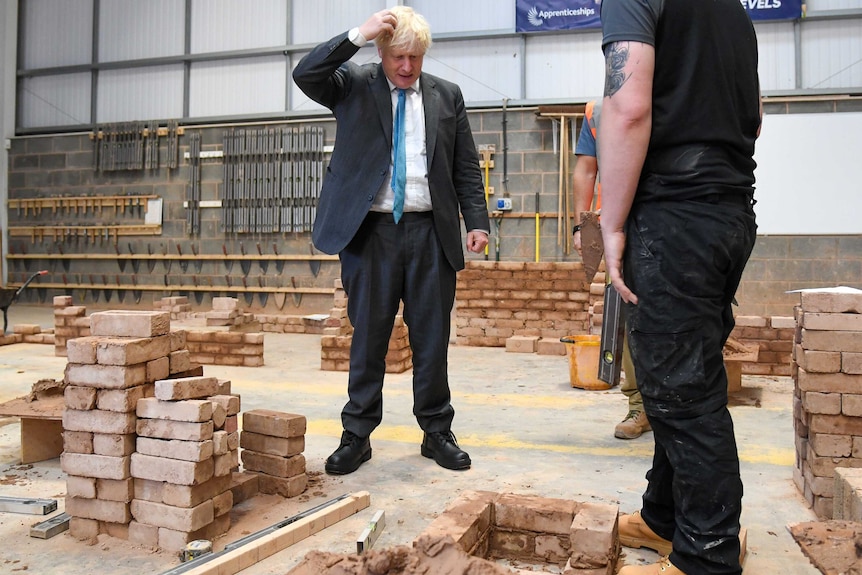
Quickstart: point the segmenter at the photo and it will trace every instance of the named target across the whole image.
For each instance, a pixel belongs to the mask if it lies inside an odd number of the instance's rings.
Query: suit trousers
[[[629,339],[639,387],[654,434],[655,449],[642,506],[642,518],[658,535],[673,541],[672,563],[688,575],[740,574],[738,533],[743,491],[733,424],[727,405],[727,379],[721,351],[734,325],[731,303],[755,240],[756,226],[750,199],[740,195],[713,201],[668,201],[635,203],[627,222],[627,246],[623,265],[626,282],[639,297],[638,305],[627,305]]]
[[[343,284],[347,297],[347,313],[353,327],[348,388],[349,399],[342,411],[343,429],[365,438],[382,422],[385,359],[395,318],[403,301],[403,319],[407,325],[413,357],[413,412],[421,429],[427,432],[449,431],[454,416],[448,380],[448,348],[455,293],[456,273],[446,259],[439,241],[431,212],[405,213],[397,225],[390,213],[369,212],[354,238],[340,254]]]

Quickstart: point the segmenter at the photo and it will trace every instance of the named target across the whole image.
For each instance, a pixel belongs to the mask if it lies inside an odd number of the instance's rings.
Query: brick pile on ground
[[[349,371],[350,348],[353,336],[353,329],[347,314],[347,297],[340,279],[335,282],[334,302],[329,318],[325,320],[321,340],[321,371]],[[409,343],[408,329],[400,312],[395,319],[386,357],[386,373],[402,373],[412,368],[412,350]]]
[[[93,541],[101,532],[120,538],[127,538],[133,487],[133,480],[130,472],[131,456],[135,449],[137,419],[136,408],[138,400],[153,395],[153,381],[168,376],[171,343],[169,314],[160,312],[129,312],[111,311],[93,314],[90,318],[92,335],[68,340],[68,361],[65,372],[63,427],[64,452],[61,456],[61,468],[67,475],[66,512],[71,516],[70,531],[75,538]],[[70,306],[55,307],[55,313],[70,310]]]
[[[752,316],[736,316],[735,321],[735,328],[731,333],[731,337],[746,346],[757,348],[756,361],[743,361],[741,368],[742,373],[754,375],[791,376],[791,356],[793,349],[796,330],[796,320],[792,317],[774,316],[770,317]]]
[[[0,346],[22,343],[47,344],[54,344],[53,328],[44,332],[39,325],[33,324],[16,324],[12,326],[12,333],[4,334],[0,334]]]
[[[819,518],[832,518],[836,467],[862,467],[862,290],[842,290],[806,292],[801,293],[801,304],[796,310],[797,334],[793,354],[794,404],[794,427],[796,434],[796,463],[793,474],[796,485]]]
[[[213,377],[190,377],[155,381],[154,397],[141,398],[137,403],[137,431],[136,452],[131,455],[130,473],[134,480],[134,498],[129,506],[133,520],[129,528],[129,540],[173,551],[183,549],[188,542],[198,539],[214,539],[230,529],[230,511],[233,505],[231,486],[232,471],[238,467],[239,436],[237,430],[229,431],[228,418],[237,416],[240,409],[240,398],[230,394],[230,383]]]
[[[248,331],[259,330],[260,326],[253,313],[244,312],[240,307],[238,299],[230,297],[214,297],[212,300],[212,310],[204,313],[207,327],[216,327],[227,326],[233,331]]]
[[[53,300],[54,318],[54,335],[55,357],[65,357],[67,353],[67,342],[73,339],[90,335],[90,320],[86,315],[86,306],[72,306],[72,296],[55,296]]]
[[[154,309],[157,311],[164,311],[170,313],[171,320],[182,320],[191,317],[192,313],[192,307],[187,296],[172,296],[170,297],[164,297],[154,303]]]
[[[259,332],[255,333],[244,333],[228,331],[206,331],[188,330],[186,340],[191,362],[208,365],[224,365],[250,367],[264,366],[264,334]]]
[[[307,489],[306,459],[303,454],[307,424],[306,416],[263,409],[246,411],[243,416],[240,444],[242,448],[241,457],[244,470],[258,474],[258,489],[260,493],[280,495],[284,497],[296,497]]]

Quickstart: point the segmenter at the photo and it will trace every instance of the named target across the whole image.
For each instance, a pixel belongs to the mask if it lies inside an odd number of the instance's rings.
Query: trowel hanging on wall
[[[316,255],[314,247],[312,243],[310,243],[309,246],[312,259],[309,260],[309,265],[312,273],[314,277],[317,277],[319,273],[321,265],[321,261],[317,259],[314,259]]]

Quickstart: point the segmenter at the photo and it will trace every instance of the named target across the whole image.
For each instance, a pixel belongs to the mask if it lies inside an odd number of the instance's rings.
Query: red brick
[[[848,374],[858,375],[862,375],[862,353],[841,352],[841,371]]]
[[[824,351],[806,350],[801,345],[797,345],[797,355],[796,360],[800,367],[810,373],[836,373],[841,371],[841,367],[842,353],[835,351]]]
[[[846,293],[839,293],[822,291],[818,292],[801,292],[801,307],[805,313],[812,312],[839,313],[862,313],[862,291],[858,290],[853,290]]]
[[[810,444],[816,455],[826,457],[847,457],[851,456],[852,442],[851,436],[815,433],[810,436]]]
[[[802,403],[806,411],[812,413],[836,415],[841,414],[842,398],[841,393],[803,392],[802,399]]]

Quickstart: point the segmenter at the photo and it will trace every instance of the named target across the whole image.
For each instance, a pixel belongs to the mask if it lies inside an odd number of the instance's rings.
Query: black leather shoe
[[[471,460],[469,455],[458,447],[457,442],[451,431],[443,432],[431,432],[424,435],[421,447],[421,454],[428,458],[433,458],[437,464],[445,468],[453,470],[459,470],[468,469],[471,465]]]
[[[348,431],[344,431],[342,435],[340,445],[327,459],[325,463],[325,470],[326,474],[341,475],[348,474],[357,470],[362,464],[370,459],[372,455],[372,451],[369,438],[362,438]]]

